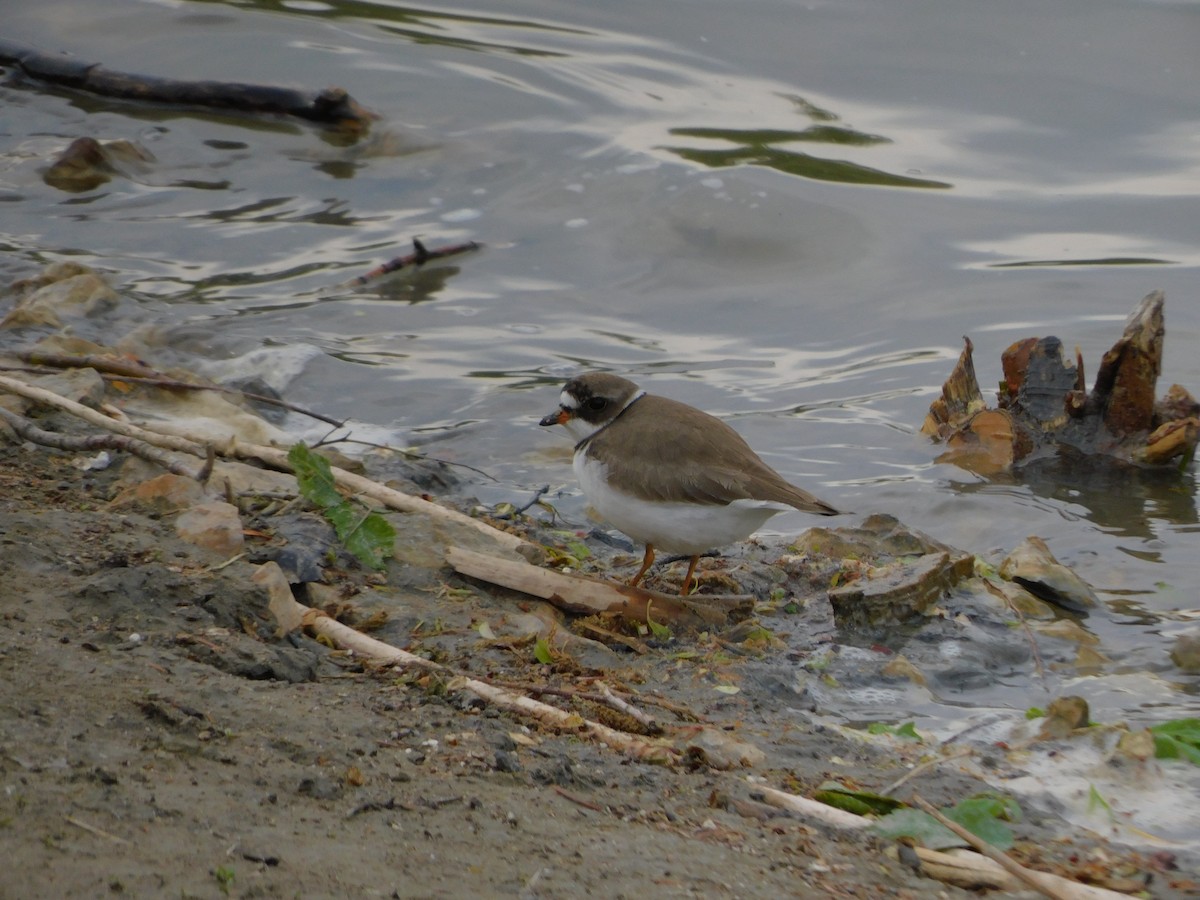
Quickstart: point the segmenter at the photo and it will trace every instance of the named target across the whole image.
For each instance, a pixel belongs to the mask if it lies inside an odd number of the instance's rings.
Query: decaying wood
[[[51,53],[12,40],[0,40],[0,62],[16,65],[26,76],[51,84],[99,95],[132,101],[231,110],[248,113],[285,115],[361,131],[378,116],[363,107],[341,88],[329,88],[319,92],[304,91],[280,87],[217,81],[187,81],[121,72],[62,53]]]
[[[918,796],[913,796],[913,803],[971,846],[976,851],[986,857],[1023,884],[1054,900],[1115,900],[1129,896],[1114,891],[1082,884],[1059,876],[1026,868],[1001,851],[992,846],[956,822],[943,815],[939,810]]]
[[[993,860],[973,851],[961,849],[939,851],[921,847],[912,848],[920,864],[920,872],[932,878],[968,890],[997,890],[1011,892],[1022,891],[1026,884]],[[1129,895],[1073,881],[1048,873],[1043,873],[1047,879],[1053,879],[1058,888],[1060,896],[1074,900],[1108,900],[1119,897],[1128,899]],[[889,856],[898,856],[893,847],[887,850]]]
[[[453,546],[447,549],[446,561],[461,574],[536,596],[570,612],[581,614],[616,614],[639,623],[671,624],[688,627],[702,627],[727,624],[749,615],[753,602],[752,598],[739,596],[725,597],[686,598],[564,574],[515,560],[504,559]]]
[[[276,563],[270,562],[259,567],[252,579],[268,593],[269,607],[284,634],[303,628],[360,657],[378,665],[435,673],[447,680],[446,689],[453,691],[464,690],[492,704],[538,722],[554,730],[588,737],[641,761],[663,763],[675,761],[680,754],[673,747],[634,736],[503,688],[488,684],[370,637],[333,619],[321,611],[303,605],[295,600],[285,576]]]
[[[1082,357],[1077,349],[1074,362],[1064,361],[1062,342],[1056,337],[1030,338],[1016,342],[1002,353],[1003,374],[996,409],[988,409],[980,392],[972,359],[973,347],[969,338],[941,395],[931,405],[921,431],[948,445],[939,461],[951,462],[983,474],[993,474],[1065,449],[1142,465],[1161,465],[1190,460],[1200,437],[1200,406],[1186,389],[1175,384],[1161,402],[1155,402],[1156,383],[1162,367],[1164,294],[1158,290],[1145,297],[1127,320],[1122,336],[1103,356],[1092,391],[1086,391]]]

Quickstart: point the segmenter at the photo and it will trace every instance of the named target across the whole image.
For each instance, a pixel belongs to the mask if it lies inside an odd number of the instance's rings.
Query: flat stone
[[[838,626],[845,627],[899,623],[923,614],[960,581],[974,575],[974,558],[969,554],[942,552],[925,554],[914,561],[899,560],[875,569],[865,578],[848,585],[831,590],[828,595]]]
[[[1194,674],[1200,674],[1200,634],[1185,634],[1178,637],[1170,652],[1170,657],[1173,663],[1185,673]]]
[[[111,501],[110,506],[117,509],[133,506],[138,506],[164,514],[190,508],[205,500],[205,491],[202,485],[194,479],[176,474],[166,473],[137,483],[123,490]]]
[[[183,540],[226,556],[232,556],[242,551],[244,544],[243,528],[237,508],[230,504],[218,501],[198,504],[179,515],[176,521],[176,531]]]

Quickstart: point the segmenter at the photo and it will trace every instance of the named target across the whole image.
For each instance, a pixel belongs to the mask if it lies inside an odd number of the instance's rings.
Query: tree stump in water
[[[987,408],[974,373],[972,342],[968,338],[955,368],[943,387],[942,395],[932,403],[921,431],[946,444],[948,450],[938,458],[983,474],[993,474],[1067,450],[1141,466],[1185,465],[1192,459],[1200,431],[1200,405],[1181,385],[1172,385],[1160,402],[1155,400],[1156,383],[1162,367],[1164,294],[1158,290],[1145,297],[1127,320],[1123,335],[1102,358],[1092,391],[1086,389],[1083,361],[1077,350],[1074,363],[1064,360],[1062,343],[1057,337],[1029,338],[1014,343],[1002,355],[1003,374],[996,409]]]

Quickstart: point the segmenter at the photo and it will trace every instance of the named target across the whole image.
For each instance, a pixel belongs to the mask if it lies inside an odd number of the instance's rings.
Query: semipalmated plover
[[[571,379],[561,391],[559,408],[540,420],[540,426],[563,424],[576,440],[573,467],[582,489],[599,516],[646,547],[642,566],[629,584],[637,585],[653,562],[656,549],[692,557],[680,593],[688,593],[700,554],[748,537],[773,515],[791,508],[820,515],[838,515],[838,510],[791,484],[761,460],[738,433],[724,422],[700,410],[671,399],[647,393],[627,379],[608,373],[591,373]]]

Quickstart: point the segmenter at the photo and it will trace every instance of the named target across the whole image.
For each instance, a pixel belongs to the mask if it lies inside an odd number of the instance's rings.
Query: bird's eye
[[[599,411],[605,408],[608,403],[607,399],[600,397],[592,397],[587,400],[586,404],[589,409],[593,411]]]

